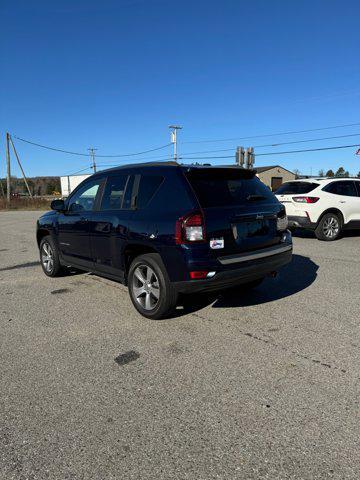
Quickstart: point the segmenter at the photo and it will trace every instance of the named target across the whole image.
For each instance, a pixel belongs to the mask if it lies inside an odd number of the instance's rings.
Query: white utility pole
[[[95,154],[96,148],[90,148],[88,149],[90,153],[90,158],[92,162],[91,168],[93,169],[94,173],[96,173],[96,169]]]
[[[174,161],[177,162],[177,130],[182,129],[182,126],[170,125],[169,128],[172,129],[171,136],[171,143],[173,143],[174,147],[174,154],[173,152],[174,157]]]

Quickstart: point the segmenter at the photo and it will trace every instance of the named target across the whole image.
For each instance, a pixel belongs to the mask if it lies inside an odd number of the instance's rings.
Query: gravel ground
[[[193,298],[185,308],[179,308],[175,317],[165,321],[148,321],[135,313],[124,286],[89,274],[74,274],[56,279],[45,278],[38,263],[38,253],[34,238],[37,212],[1,212],[0,220],[0,480],[51,479],[61,480],[162,479],[360,479],[359,449],[360,427],[359,405],[360,317],[360,236],[352,235],[330,244],[318,241],[309,234],[294,238],[294,255],[292,264],[283,269],[276,280],[268,279],[251,294],[234,294],[205,299]]]

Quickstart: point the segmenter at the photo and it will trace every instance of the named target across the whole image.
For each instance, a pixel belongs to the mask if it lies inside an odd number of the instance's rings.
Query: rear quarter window
[[[304,194],[308,193],[312,191],[317,187],[320,185],[312,182],[287,182],[283,184],[274,192],[276,195],[297,194]]]
[[[164,176],[148,175],[141,175],[138,192],[136,204],[137,208],[143,208],[147,206],[154,195],[164,180]]]

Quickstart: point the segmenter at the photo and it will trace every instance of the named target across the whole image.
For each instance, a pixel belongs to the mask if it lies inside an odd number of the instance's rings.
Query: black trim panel
[[[288,223],[290,228],[300,228],[315,229],[316,227],[316,223],[312,223],[309,219],[308,217],[300,216],[288,216]]]
[[[178,293],[191,293],[203,291],[215,291],[230,287],[247,283],[264,277],[268,274],[291,262],[292,256],[292,250],[289,250],[283,253],[269,257],[260,261],[253,262],[249,265],[234,269],[221,271],[215,274],[215,276],[209,279],[203,280],[193,280],[178,282],[172,282],[172,285]]]
[[[360,229],[360,220],[352,220],[343,226],[344,229],[350,229],[348,230],[355,229]]]

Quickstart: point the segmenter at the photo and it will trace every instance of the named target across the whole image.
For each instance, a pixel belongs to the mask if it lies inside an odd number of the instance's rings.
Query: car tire
[[[169,280],[167,272],[159,254],[153,253],[137,256],[131,263],[128,276],[128,288],[131,300],[134,306],[139,313],[145,317],[151,319],[162,319],[170,316],[176,305],[178,296],[174,288]]]
[[[319,222],[315,230],[315,234],[318,239],[324,241],[332,241],[336,240],[341,236],[342,228],[342,220],[338,214],[331,212],[329,212],[322,217]]]
[[[62,267],[60,263],[59,252],[58,248],[55,242],[51,236],[46,236],[42,238],[39,247],[40,257],[40,261],[42,268],[44,272],[47,276],[52,277],[60,276],[62,272]]]

